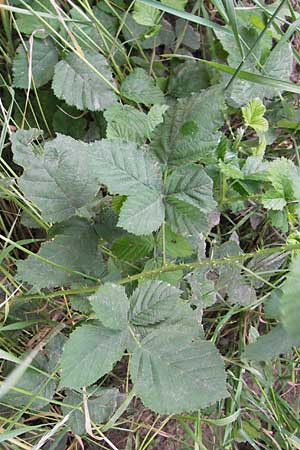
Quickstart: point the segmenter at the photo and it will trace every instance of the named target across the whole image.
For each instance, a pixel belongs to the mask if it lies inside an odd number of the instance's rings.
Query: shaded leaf
[[[114,255],[119,259],[125,261],[135,261],[144,257],[152,253],[154,248],[154,241],[152,236],[142,236],[126,235],[121,237],[114,242],[111,250]]]
[[[282,354],[290,352],[293,346],[300,347],[300,337],[290,337],[282,327],[281,325],[276,325],[278,326],[272,328],[268,334],[258,337],[257,341],[247,346],[243,354],[243,358],[253,361],[268,361]]]
[[[28,41],[25,43],[27,50],[26,52],[22,44],[19,45],[13,63],[14,87],[18,88],[27,89],[29,88],[29,74],[31,73],[36,88],[43,86],[51,80],[54,74],[54,67],[58,60],[58,53],[54,45],[52,40],[50,38],[43,40],[37,39],[33,39],[32,51],[30,51],[30,45]],[[30,87],[32,88],[32,83]]]
[[[186,61],[175,68],[174,72],[171,76],[168,88],[170,94],[176,97],[187,97],[194,93],[199,93],[200,91],[209,87],[209,76],[207,66],[199,62],[190,61]]]
[[[118,405],[121,395],[117,388],[91,387],[86,389],[87,397],[87,407],[91,421],[97,425],[107,422],[110,417],[114,412]],[[65,415],[69,414],[72,410],[69,405],[74,405],[75,409],[69,417],[68,424],[72,432],[79,436],[86,433],[85,420],[85,415],[83,411],[83,395],[75,391],[67,390],[67,394],[63,401],[62,408],[63,414]],[[68,406],[64,406],[64,402]]]
[[[300,254],[298,254],[293,260],[290,266],[290,270],[288,274],[285,282],[282,287],[282,291],[283,293],[280,299],[280,303],[281,319],[283,327],[288,336],[289,336],[293,339],[300,339],[300,281],[299,277],[300,269]]]
[[[36,409],[38,410],[44,407],[49,403],[50,403],[55,392],[57,383],[48,373],[48,365],[46,357],[40,353],[34,360],[32,364],[37,370],[30,368],[27,369],[15,386],[16,389],[20,389],[22,391],[19,391],[12,389],[5,395],[1,398],[1,402],[16,407],[22,407],[30,403],[29,409]],[[15,368],[15,365],[9,363],[4,366],[4,373],[9,372]],[[43,398],[35,398],[37,397],[45,397]]]
[[[65,101],[68,105],[73,106],[80,110],[100,111],[108,107],[115,102],[117,98],[112,88],[113,83],[111,71],[105,58],[101,55],[87,50],[85,53],[85,59],[92,65],[93,69],[74,53],[69,53],[66,58],[58,63],[55,67],[55,72],[52,87],[56,96]]]
[[[100,277],[104,270],[104,266],[102,257],[98,247],[98,238],[93,228],[85,219],[73,218],[68,221],[63,223],[51,230],[53,238],[47,242],[42,244],[38,256],[64,267],[69,271],[64,271],[61,267],[56,267],[31,255],[25,260],[19,260],[17,263],[17,278],[22,281],[27,283],[32,286],[35,291],[45,288],[49,288],[73,285],[79,282],[87,282],[80,274],[72,273],[72,271],[78,271],[87,275]]]

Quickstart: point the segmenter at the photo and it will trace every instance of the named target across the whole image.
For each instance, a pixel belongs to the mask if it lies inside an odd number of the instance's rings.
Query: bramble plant
[[[253,335],[239,356],[247,368],[269,360],[300,345],[299,223],[300,175],[298,160],[272,150],[278,128],[296,129],[297,114],[291,112],[291,93],[300,92],[299,87],[291,82],[293,55],[289,28],[282,37],[271,8],[268,22],[263,14],[225,2],[220,11],[228,18],[222,26],[203,18],[201,25],[211,27],[214,34],[212,50],[223,63],[196,57],[200,42],[199,34],[185,19],[186,0],[136,1],[130,6],[121,0],[98,2],[93,6],[60,5],[48,0],[27,2],[31,15],[24,14],[25,1],[8,2],[15,14],[14,25],[22,40],[10,58],[13,80],[4,100],[6,111],[12,95],[12,104],[4,135],[9,132],[12,155],[0,184],[3,198],[13,199],[23,212],[21,222],[45,240],[34,248],[30,246],[35,240],[14,241],[11,235],[1,236],[5,248],[1,261],[17,250],[27,254],[26,258],[14,257],[15,281],[23,287],[12,310],[13,325],[25,305],[36,300],[63,299],[76,316],[65,321],[65,329],[56,329],[44,343],[44,352],[12,358],[5,353],[5,380],[0,388],[1,403],[21,408],[28,404],[27,391],[33,392],[29,408],[39,409],[64,396],[61,411],[75,435],[86,434],[87,412],[92,423],[113,425],[125,411],[133,397],[139,397],[144,405],[159,414],[193,413],[236,394],[228,382],[218,339],[219,329],[234,315],[264,305],[275,325],[264,335]],[[120,360],[126,363],[127,382],[126,393],[104,382]],[[219,305],[232,308],[229,315],[216,321],[213,334],[202,316]],[[263,223],[260,233],[250,244],[239,232],[249,218],[253,232]],[[278,245],[263,237],[270,227],[280,237]],[[163,12],[173,14],[181,17],[174,22],[162,19]],[[39,315],[28,322],[33,326],[40,320]],[[8,324],[8,332],[22,329]],[[77,407],[83,397],[84,411]],[[47,318],[50,330],[55,324]],[[281,270],[286,277],[275,277]]]

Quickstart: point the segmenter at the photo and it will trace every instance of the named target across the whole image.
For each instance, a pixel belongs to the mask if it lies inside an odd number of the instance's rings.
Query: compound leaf
[[[121,358],[125,349],[126,343],[127,333],[124,331],[113,330],[105,327],[99,322],[95,322],[78,327],[71,335],[64,348],[61,363],[62,373],[60,387],[67,387],[75,389],[90,385],[107,373],[112,370],[113,364]]]
[[[112,87],[113,83],[112,74],[105,58],[101,55],[87,50],[85,53],[85,58],[92,67],[79,57],[73,53],[69,53],[65,60],[60,61],[55,67],[55,72],[52,87],[56,96],[60,99],[63,99],[68,105],[73,106],[80,110],[100,111],[108,107],[118,100]]]
[[[192,411],[205,407],[227,396],[223,360],[212,343],[198,339],[192,339],[188,332],[170,327],[163,330],[157,330],[147,335],[136,349],[133,355],[131,367],[131,376],[134,383],[136,392],[146,406],[161,414],[168,414]]]

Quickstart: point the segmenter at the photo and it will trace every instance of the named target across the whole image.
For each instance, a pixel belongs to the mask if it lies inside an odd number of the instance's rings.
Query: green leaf
[[[160,104],[164,102],[164,96],[161,90],[155,84],[154,80],[148,75],[146,71],[140,68],[136,68],[133,73],[127,76],[126,79],[122,82],[121,89],[121,95],[134,102],[143,104],[149,106],[156,104]]]
[[[130,369],[136,392],[146,406],[160,414],[168,414],[192,411],[203,408],[227,396],[224,367],[221,357],[212,343],[191,338],[190,334],[184,331],[170,327],[163,330],[158,330],[146,336],[141,342],[134,353]]]
[[[243,354],[243,358],[253,361],[268,361],[276,357],[286,353],[290,352],[293,346],[300,347],[300,337],[293,337],[289,336],[287,332],[283,329],[281,325],[276,325],[278,326],[273,327],[269,333],[265,335],[258,337],[257,341],[247,346]]]
[[[164,209],[161,192],[162,186],[162,177],[160,168],[158,163],[154,161],[148,153],[138,150],[134,144],[114,141],[103,141],[103,146],[102,150],[97,143],[98,157],[97,172],[103,183],[107,185],[112,194],[130,195],[122,206],[118,226],[123,228],[131,233],[138,235],[147,235],[159,228],[164,218]]]
[[[292,161],[282,157],[274,160],[268,163],[267,167],[267,171],[268,179],[271,183],[278,197],[282,197],[288,200],[293,200],[295,197],[295,192],[297,193],[299,191],[298,182],[300,172],[298,168],[294,165]]]
[[[148,113],[147,118],[149,133],[151,134],[154,129],[161,123],[163,122],[163,117],[169,106],[165,105],[161,105],[157,104],[151,107]]]
[[[162,195],[157,191],[150,189],[145,189],[142,191],[137,191],[139,195],[132,196],[127,199],[122,208],[119,218],[118,226],[122,227],[129,232],[138,235],[147,235],[154,231],[158,230],[164,220],[165,214],[164,205],[162,199]]]
[[[260,98],[255,98],[249,102],[247,106],[242,108],[242,112],[246,127],[250,127],[254,129],[258,133],[265,133],[268,129],[268,121],[264,117],[266,109]]]
[[[246,284],[241,284],[241,285],[233,287],[231,287],[228,291],[228,303],[231,304],[238,304],[244,306],[246,306],[251,305],[257,301],[256,292],[254,288]]]
[[[142,258],[152,253],[154,248],[154,241],[152,236],[142,236],[126,235],[121,237],[114,242],[111,250],[114,255],[120,260],[132,262]]]
[[[50,403],[54,395],[57,383],[47,372],[49,372],[48,361],[44,355],[40,354],[35,359],[31,365],[37,369],[32,368],[28,368],[14,387],[22,391],[19,391],[12,389],[5,395],[1,399],[0,401],[13,407],[22,407],[31,402],[30,409],[34,409],[38,410],[45,407],[49,403]],[[7,365],[4,365],[3,375],[7,372],[13,370],[15,366],[9,362]],[[43,398],[35,398],[37,397],[45,397]]]
[[[148,122],[147,115],[134,107],[129,105],[123,105],[116,103],[111,106],[105,111],[104,116],[108,124],[107,126],[106,135],[108,139],[115,139],[117,138],[135,142],[142,145],[148,136]]]
[[[283,81],[289,81],[292,70],[293,62],[293,54],[291,45],[288,41],[284,43],[279,43],[274,47],[266,61],[263,67],[263,71],[266,76]],[[264,87],[264,96],[269,98],[273,97],[282,91],[282,89],[275,89],[272,87]]]
[[[290,266],[290,271],[287,276],[286,280],[282,287],[283,294],[280,299],[280,303],[281,319],[283,326],[286,332],[291,338],[295,339],[300,337],[300,308],[299,304],[300,300],[300,282],[299,278],[300,264],[300,254],[298,254],[293,260]]]
[[[93,153],[96,158],[97,170],[101,181],[107,185],[111,194],[132,195],[142,197],[141,192],[148,191],[153,191],[157,193],[161,191],[162,181],[162,174],[158,163],[153,160],[150,154],[138,149],[134,143],[126,143],[121,141],[107,140],[103,140],[93,144]]]
[[[123,197],[113,197],[113,199],[109,196],[105,196],[101,201],[99,205],[98,210],[99,214],[95,218],[94,226],[95,230],[99,237],[105,241],[110,243],[124,234],[124,231],[120,228],[117,227],[118,217],[117,213],[115,212],[112,204],[114,200]],[[121,205],[122,207],[123,201]]]
[[[166,223],[165,230],[165,246],[167,255],[171,258],[175,258],[179,257],[183,258],[192,255],[193,250],[188,240],[182,236],[172,231],[170,227]],[[162,250],[163,247],[163,230],[161,230],[159,237],[159,245]]]
[[[197,320],[196,313],[191,308],[189,304],[180,298],[181,292],[178,288],[174,287],[167,283],[160,281],[147,281],[139,285],[130,298],[129,322],[138,340],[144,337],[151,332],[158,329],[164,330],[166,326],[176,326],[179,330],[184,329],[186,333],[190,333],[191,337],[199,336],[201,328]]]
[[[261,198],[262,204],[266,209],[277,210],[281,210],[285,207],[287,203],[285,199],[281,197],[281,194],[276,192],[277,191],[268,190]]]
[[[67,387],[75,389],[92,384],[111,370],[115,362],[121,358],[124,352],[126,344],[127,332],[109,329],[104,327],[100,322],[95,322],[78,327],[71,335],[64,348],[61,363],[62,373],[60,387]]]
[[[126,12],[123,17],[124,22],[124,26],[122,28],[122,33],[125,40],[129,42],[133,45],[137,47],[141,47],[144,49],[152,49],[159,46],[167,46],[168,48],[172,47],[175,41],[175,34],[173,30],[172,26],[169,21],[163,20],[161,22],[161,28],[155,27],[151,29],[149,34],[149,26],[141,25],[136,22],[131,14]]]
[[[106,136],[110,139],[121,139],[135,142],[142,145],[146,140],[150,138],[152,133],[156,126],[163,122],[163,115],[168,108],[166,105],[155,105],[151,107],[147,115],[134,107],[129,105],[122,105],[118,103],[111,106],[105,111],[104,116],[107,122]]]
[[[247,60],[243,66],[242,70],[246,75],[246,72],[253,74],[252,80],[255,75],[262,75],[276,81],[289,81],[292,68],[292,62],[293,56],[290,44],[288,42],[284,43],[278,43],[271,52],[270,50],[272,43],[270,36],[266,33],[260,43],[260,45],[256,45],[253,53]],[[272,98],[279,93],[283,91],[282,87],[277,83],[272,86],[267,81],[264,85],[251,82],[246,79],[235,79],[230,88],[226,91],[229,102],[235,107],[239,107],[247,103],[254,98]],[[229,55],[228,61],[230,68],[237,68],[240,63],[242,58],[233,35],[217,30],[216,33],[223,47]],[[250,48],[258,37],[259,31],[248,27],[243,27],[238,31]],[[223,77],[227,82],[230,78],[227,74]],[[268,57],[265,60],[265,53],[269,53]],[[258,71],[258,61],[261,66]]]
[[[158,163],[153,160],[150,154],[137,149],[134,143],[104,140],[88,144],[73,139],[65,136],[60,135],[55,139],[45,144],[44,154],[34,156],[33,150],[30,146],[31,154],[25,146],[29,161],[24,164],[29,167],[20,178],[19,184],[25,195],[40,208],[45,219],[52,222],[64,220],[74,215],[85,215],[90,213],[86,208],[94,199],[101,185],[106,184],[112,194],[130,195],[122,206],[118,225],[135,234],[148,234],[158,229],[164,218],[164,207],[162,201],[162,174]],[[22,163],[26,159],[23,154]]]
[[[77,109],[68,105],[64,105],[57,110],[53,116],[53,122],[52,120],[53,127],[56,133],[62,134],[73,137],[75,139],[84,139],[86,133],[87,125],[87,121]]]
[[[30,15],[20,13],[20,14],[16,13],[16,24],[19,32],[30,36],[33,32],[35,38],[44,38],[46,34],[51,33],[50,27],[54,28],[54,30],[58,30],[60,26],[60,23],[58,19],[44,18],[43,16],[43,20],[46,20],[47,24],[46,26],[38,16],[40,12],[43,13],[49,13],[54,16],[58,16],[50,0],[26,0],[26,6],[32,8],[34,12]]]
[[[176,20],[175,30],[177,39],[182,42],[182,46],[186,47],[191,50],[195,51],[199,50],[200,46],[200,35],[198,31],[196,31],[195,27],[187,23],[185,19],[180,18]]]
[[[168,90],[170,94],[176,97],[187,97],[194,93],[198,93],[204,89],[208,88],[210,84],[209,79],[209,75],[208,71],[207,66],[200,62],[186,61],[185,63],[179,64],[171,75],[168,87]]]
[[[80,213],[80,209],[92,201],[95,197],[100,187],[101,183],[93,154],[93,148],[92,146],[65,136],[59,135],[56,139],[46,142],[43,155],[37,155],[34,159],[32,153],[27,152],[28,158],[27,162],[24,153],[21,161],[18,155],[16,162],[20,162],[26,168],[19,180],[19,185],[25,196],[39,207],[45,220],[51,222],[58,222]]]
[[[69,13],[71,17],[78,22],[68,22],[68,30],[75,36],[78,43],[82,49],[86,49],[98,51],[100,49],[107,49],[108,39],[109,34],[114,37],[116,36],[118,25],[118,18],[110,14],[111,10],[109,8],[106,14],[103,7],[103,3],[97,3],[92,9],[91,14],[91,18],[90,22],[84,21],[84,17],[81,11],[75,7],[71,8]],[[117,41],[115,48],[110,49],[119,63],[118,57],[123,57],[119,51]],[[61,33],[70,44],[73,44],[69,34],[63,27]]]
[[[159,272],[155,274],[150,277],[149,278],[153,280],[158,280],[169,283],[169,284],[174,286],[178,286],[178,284],[183,277],[183,271],[181,270],[175,270],[177,271],[167,272]],[[162,257],[154,257],[156,258],[149,259],[146,263],[144,267],[145,272],[161,268],[163,264],[163,260]],[[144,282],[141,279],[140,283]]]
[[[168,196],[166,200],[166,219],[171,228],[174,232],[179,233],[185,235],[192,235],[196,233],[206,232],[209,230],[209,226],[207,214],[203,212],[196,207],[185,202],[180,200],[173,196]]]
[[[135,21],[139,24],[147,26],[152,27],[156,26],[158,24],[160,15],[159,11],[155,8],[151,6],[146,5],[136,0],[135,4],[134,5],[134,10],[133,17]]]
[[[230,162],[226,163],[220,160],[218,165],[219,165],[221,173],[227,178],[231,178],[236,180],[243,179],[244,179],[244,174],[241,170],[238,165]]]
[[[55,67],[55,72],[52,87],[56,96],[65,101],[68,105],[73,106],[80,110],[100,111],[108,107],[118,100],[114,92],[112,74],[105,58],[101,54],[89,51],[85,51],[85,58],[90,65],[89,65],[82,59],[73,53],[69,53],[65,60],[60,61]]]
[[[52,78],[54,74],[54,67],[58,61],[58,53],[54,45],[52,40],[50,38],[43,40],[37,39],[33,39],[32,49],[30,49],[30,45],[28,41],[25,42],[26,52],[22,44],[19,45],[13,63],[13,71],[14,87],[24,89],[32,88],[32,82],[29,87],[29,74],[31,74],[35,87],[38,88],[48,83]]]
[[[122,396],[116,388],[91,387],[86,389],[87,397],[87,406],[91,422],[97,425],[107,422],[116,409]],[[63,413],[65,416],[71,412],[69,405],[73,405],[75,409],[73,411],[68,421],[68,425],[73,433],[79,436],[86,433],[85,419],[85,415],[82,411],[83,407],[83,395],[71,390],[67,390],[67,394],[63,401],[62,408]],[[63,405],[65,404],[69,407]]]
[[[98,291],[92,296],[89,299],[97,319],[106,327],[115,330],[123,330],[127,325],[127,316],[129,308],[129,304],[124,287],[113,284],[107,283],[98,289]]]
[[[280,299],[282,295],[282,290],[278,288],[275,288],[271,293],[264,303],[264,318],[269,319],[274,319],[278,321],[281,319],[280,306]]]
[[[13,157],[14,162],[23,167],[26,168],[30,167],[35,158],[35,154],[42,154],[43,150],[37,146],[33,146],[33,142],[38,140],[44,133],[40,130],[32,128],[28,130],[18,130],[12,135],[11,140],[12,145]]]
[[[217,131],[224,123],[223,112],[225,110],[224,95],[219,89],[214,87],[207,90],[200,94],[178,100],[175,105],[169,107],[163,124],[157,127],[151,146],[151,150],[161,162],[162,164],[170,166],[180,166],[191,162],[200,161],[208,164],[215,162],[217,158],[216,149],[222,134]]]
[[[188,2],[188,0],[161,0],[161,3],[166,4],[164,5],[171,6],[173,8],[180,10],[184,10],[185,7]]]
[[[178,169],[172,172],[172,174],[168,177],[166,185],[166,196],[170,195],[176,198],[196,207],[205,212],[212,212],[216,207],[216,203],[213,197],[212,189],[213,187],[213,183],[211,179],[199,165],[190,165]]]
[[[186,278],[189,283],[191,287],[192,295],[190,299],[191,303],[202,308],[206,308],[213,305],[217,299],[216,295],[216,291],[214,283],[213,278],[214,273],[210,273],[207,268],[200,268],[188,274]]]
[[[49,288],[73,285],[79,282],[84,282],[84,278],[74,271],[80,272],[87,275],[99,277],[104,272],[104,267],[102,257],[98,247],[98,237],[92,226],[86,220],[78,218],[73,218],[68,221],[54,227],[51,231],[53,238],[47,242],[42,244],[38,256],[41,260],[31,254],[26,260],[19,260],[17,263],[17,278],[22,281],[27,283],[33,287],[35,291],[45,288]],[[65,271],[60,267],[56,267],[50,264],[51,262],[68,269]]]

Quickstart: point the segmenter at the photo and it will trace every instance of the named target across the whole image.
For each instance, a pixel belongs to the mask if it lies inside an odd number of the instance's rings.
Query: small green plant
[[[283,125],[297,133],[297,116],[289,93],[299,92],[299,87],[290,81],[293,57],[289,29],[283,37],[272,9],[235,8],[231,2],[215,3],[226,26],[186,13],[187,0],[136,0],[131,6],[121,0],[56,5],[60,2],[34,1],[27,5],[22,0],[11,3],[15,29],[23,39],[12,53],[11,41],[5,50],[13,81],[1,74],[5,88],[5,132],[10,136],[2,158],[3,174],[0,183],[3,200],[11,200],[20,208],[21,222],[39,238],[16,240],[9,231],[0,236],[5,245],[1,262],[11,258],[12,265],[2,271],[19,293],[11,311],[5,311],[1,333],[17,332],[46,323],[53,332],[43,342],[43,351],[20,354],[4,339],[4,381],[0,388],[0,401],[14,408],[40,410],[52,403],[59,406],[69,428],[77,435],[92,434],[90,424],[105,424],[104,432],[117,422],[135,396],[155,413],[171,415],[206,410],[217,402],[226,406],[226,418],[215,419],[217,426],[226,426],[221,448],[228,449],[233,439],[250,442],[256,431],[254,426],[232,425],[241,414],[236,408],[243,382],[241,366],[256,374],[258,365],[300,346],[299,263],[299,161],[287,152],[276,155],[272,146],[281,145],[290,137],[278,138],[278,131]],[[251,321],[261,303],[272,324],[262,336],[247,323],[247,341],[239,321],[239,344],[221,340],[219,333],[235,316]],[[207,33],[209,48],[223,63],[197,58],[201,35],[184,18],[211,28],[214,38]],[[62,302],[66,310],[63,330],[30,303],[50,301],[52,311]],[[126,375],[126,388],[107,383],[120,360]],[[179,17],[174,23],[162,17],[165,12]],[[278,425],[280,439],[292,436],[292,427],[286,435]],[[22,319],[24,304],[31,319]],[[233,353],[228,358],[225,347],[229,345]],[[11,155],[4,154],[9,145]]]

